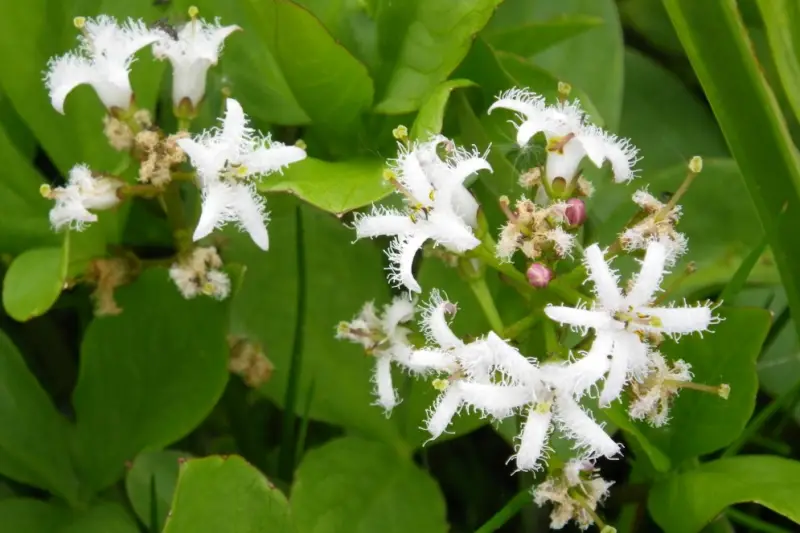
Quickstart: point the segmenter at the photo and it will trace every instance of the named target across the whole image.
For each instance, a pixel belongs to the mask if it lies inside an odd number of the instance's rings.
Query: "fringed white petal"
[[[410,234],[398,235],[390,244],[390,248],[386,251],[390,264],[388,268],[389,272],[389,280],[392,284],[406,287],[411,292],[421,292],[421,288],[412,273],[413,262],[417,252],[421,249],[428,236],[424,233],[408,233]]]
[[[382,328],[390,335],[395,331],[399,324],[407,322],[413,318],[415,311],[414,301],[410,298],[404,295],[395,297],[390,304],[386,305],[381,323]]]
[[[599,399],[599,403],[602,408],[608,407],[611,403],[619,397],[627,381],[627,377],[629,365],[629,359],[634,353],[635,347],[631,345],[630,340],[628,337],[629,333],[621,332],[614,336],[614,340],[612,352],[612,357],[608,374],[601,394]]]
[[[544,310],[546,315],[551,319],[562,324],[567,324],[577,328],[591,328],[596,330],[621,328],[623,325],[615,321],[608,313],[597,310],[591,310],[561,306],[547,305]]]
[[[480,244],[480,240],[475,237],[470,227],[465,224],[466,223],[453,213],[442,212],[435,210],[430,213],[425,221],[420,221],[420,225],[424,226],[425,230],[430,237],[440,244],[453,251],[460,253],[470,250],[476,247]]]
[[[547,155],[545,171],[547,179],[551,182],[556,178],[562,178],[569,182],[579,173],[580,166],[583,159],[586,154],[581,144],[573,140],[567,141],[560,153],[553,151],[548,151]]]
[[[222,227],[226,223],[237,218],[233,207],[236,201],[236,193],[233,186],[227,184],[219,181],[213,181],[203,188],[203,199],[201,215],[194,232],[193,237],[194,242],[207,236],[216,228]]]
[[[397,395],[392,383],[391,366],[391,361],[390,357],[380,355],[375,357],[375,362],[373,379],[376,388],[375,390],[377,397],[377,403],[388,412],[392,410],[397,405],[398,401]]]
[[[462,402],[462,395],[458,381],[450,384],[446,391],[439,395],[435,403],[428,411],[428,418],[426,424],[426,429],[431,435],[431,440],[438,438],[443,433],[444,433],[451,422],[453,417],[459,412]]]
[[[647,305],[653,300],[656,293],[659,289],[665,272],[665,264],[667,257],[667,250],[665,246],[659,242],[654,241],[649,244],[638,275],[635,277],[633,286],[625,298],[625,304],[630,307],[635,308]]]
[[[55,110],[62,114],[64,113],[64,103],[67,96],[74,88],[80,85],[93,83],[95,79],[95,71],[90,59],[85,58],[72,53],[53,58],[48,62],[45,83],[50,95],[51,103]]]
[[[584,256],[584,260],[588,275],[594,286],[596,296],[603,308],[610,310],[619,310],[624,304],[624,300],[621,292],[618,286],[619,281],[618,276],[605,259],[603,252],[597,244],[593,244],[585,249]]]
[[[221,129],[219,132],[219,138],[222,143],[229,146],[240,146],[248,142],[254,132],[248,125],[248,120],[240,103],[236,100],[232,98],[226,98],[226,111],[221,124]]]
[[[490,416],[498,420],[511,416],[515,410],[531,402],[532,398],[531,390],[522,386],[508,386],[461,381],[459,385],[464,403],[481,411],[484,416]]]
[[[477,227],[477,214],[479,206],[478,202],[469,191],[466,187],[459,186],[452,189],[451,198],[452,208],[456,215],[462,219],[469,227]]]
[[[287,146],[280,143],[269,143],[268,146],[264,146],[263,141],[251,152],[246,154],[242,159],[242,163],[247,169],[246,176],[255,175],[266,174],[278,171],[291,164],[305,159],[307,155],[303,149],[296,146]]]
[[[420,374],[424,374],[430,372],[453,372],[457,370],[458,366],[451,353],[443,350],[433,349],[422,349],[418,350],[413,350],[408,360],[407,365],[409,371]]]
[[[614,334],[600,330],[597,335],[589,351],[584,353],[582,357],[578,359],[573,363],[556,367],[548,367],[549,380],[553,386],[561,390],[570,390],[577,397],[581,397],[594,385],[603,379],[609,368],[609,359],[613,346]]]
[[[495,369],[503,373],[510,383],[518,384],[527,386],[530,391],[531,397],[535,397],[535,392],[536,388],[539,384],[540,378],[535,359],[530,359],[522,355],[519,350],[510,345],[493,332],[490,332],[487,336],[486,341],[491,351],[492,359],[492,363]]]
[[[396,168],[397,178],[400,183],[414,198],[420,205],[429,206],[432,204],[431,196],[433,191],[432,185],[421,164],[420,160],[413,147],[410,151],[406,151],[405,147],[401,145],[401,152],[396,161]]]
[[[585,448],[592,458],[600,456],[610,458],[620,453],[620,446],[604,431],[603,427],[593,420],[569,394],[558,394],[555,402],[557,419],[563,431],[570,437],[576,441],[576,448]]]
[[[498,108],[507,109],[519,113],[527,118],[531,118],[544,110],[545,106],[544,97],[532,92],[527,89],[521,89],[513,88],[499,95],[494,103],[488,109],[489,115],[494,110]]]
[[[710,325],[715,323],[719,320],[713,316],[711,307],[701,305],[699,306],[690,306],[670,308],[653,308],[643,307],[638,309],[637,311],[648,316],[657,318],[660,323],[659,325],[647,326],[641,326],[641,330],[661,332],[670,335],[679,335],[707,331]]]
[[[519,446],[514,457],[518,471],[535,471],[541,468],[540,462],[551,427],[552,413],[549,404],[540,404],[529,407],[528,415],[522,429],[519,441]]]
[[[454,334],[449,325],[447,315],[453,315],[456,309],[455,305],[444,298],[438,290],[434,289],[431,293],[429,301],[422,311],[422,316],[420,324],[421,329],[429,343],[435,344],[444,349],[449,349],[463,346],[463,342]]]
[[[396,210],[383,208],[375,206],[369,214],[356,213],[354,220],[353,226],[356,231],[357,238],[373,238],[379,236],[392,236],[408,234],[414,231],[415,225],[407,213]]]
[[[233,191],[232,200],[232,208],[239,223],[240,228],[244,230],[249,234],[256,245],[264,251],[268,250],[269,244],[268,234],[266,226],[265,200],[252,185],[237,184],[232,187]]]
[[[477,155],[471,155],[458,160],[457,159],[450,168],[450,179],[454,182],[461,184],[472,174],[482,170],[487,170],[492,173],[492,167],[484,157]]]

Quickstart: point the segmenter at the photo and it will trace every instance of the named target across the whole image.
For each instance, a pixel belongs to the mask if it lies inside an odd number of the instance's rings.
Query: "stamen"
[[[678,189],[664,206],[654,217],[655,221],[659,221],[665,219],[672,211],[676,206],[681,198],[688,190],[694,180],[702,170],[703,166],[702,159],[698,156],[694,156],[690,161],[688,168],[688,172],[684,180]]]
[[[563,155],[563,150],[566,144],[570,141],[575,137],[575,132],[571,132],[566,135],[561,137],[554,137],[549,140],[547,147],[547,151],[554,152]]]

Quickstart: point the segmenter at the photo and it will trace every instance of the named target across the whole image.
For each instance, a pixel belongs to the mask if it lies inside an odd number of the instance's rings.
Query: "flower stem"
[[[725,515],[733,522],[743,525],[753,531],[757,531],[767,533],[789,533],[789,530],[780,527],[767,522],[736,509],[730,508],[725,511]]]
[[[132,185],[128,184],[120,187],[117,191],[117,196],[122,199],[127,198],[136,197],[153,198],[162,192],[162,188],[153,185],[145,184],[138,184]]]
[[[171,182],[163,192],[162,196],[163,204],[167,217],[179,255],[191,249],[192,243],[185,216],[183,202],[180,193],[180,182]]]
[[[505,329],[502,335],[504,339],[514,339],[516,338],[526,331],[532,328],[542,316],[539,314],[531,314],[524,317],[518,321],[512,324]]]
[[[525,506],[531,503],[531,496],[529,488],[525,488],[516,494],[512,499],[507,502],[505,506],[474,532],[477,533],[492,533],[496,531],[522,510]]]
[[[459,270],[463,277],[468,283],[493,331],[499,335],[503,335],[505,328],[502,322],[500,315],[486,281],[485,270],[482,266],[478,269],[474,267],[471,259],[461,258],[459,265]]]

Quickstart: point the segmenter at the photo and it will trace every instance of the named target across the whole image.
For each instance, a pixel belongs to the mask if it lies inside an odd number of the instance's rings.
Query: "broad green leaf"
[[[800,500],[797,496],[800,491],[800,462],[772,456],[741,456],[709,462],[685,473],[676,475],[656,484],[650,491],[648,499],[648,508],[657,524],[667,533],[694,533],[699,531],[726,507],[738,503],[755,502],[785,516],[795,522],[800,523]]]
[[[376,159],[361,159],[337,162],[325,162],[311,157],[290,166],[280,174],[275,174],[268,177],[259,184],[259,189],[263,192],[289,192],[317,207],[340,216],[347,212],[380,200],[393,190],[383,178],[384,161]]]
[[[127,495],[134,510],[141,521],[148,526],[155,526],[154,531],[161,531],[169,513],[179,473],[180,462],[188,458],[189,454],[173,450],[143,452],[138,455],[126,475],[125,484]],[[150,524],[154,512],[157,519],[157,524]],[[156,497],[153,502],[153,491]]]
[[[635,422],[631,420],[624,408],[621,404],[615,403],[610,407],[601,411],[601,416],[607,418],[615,426],[634,439],[638,445],[645,454],[656,471],[661,472],[665,472],[669,471],[671,464],[669,457],[655,444],[654,444]]]
[[[122,507],[115,503],[100,503],[85,510],[74,511],[56,502],[48,502],[25,498],[13,498],[0,501],[0,523],[11,532],[19,533],[138,533],[139,529],[134,519]]]
[[[184,300],[163,269],[153,269],[144,272],[134,283],[117,291],[115,298],[123,311],[120,315],[96,318],[90,325],[83,339],[79,377],[73,397],[77,420],[78,456],[83,477],[91,488],[99,491],[122,476],[124,463],[145,449],[165,446],[183,437],[205,418],[222,393],[228,377],[227,314],[227,306],[207,298]]]
[[[72,502],[77,499],[78,483],[69,457],[70,437],[70,427],[66,420],[56,411],[47,394],[27,367],[21,355],[6,335],[0,332],[0,424],[4,428],[0,435],[0,473],[17,481],[46,489]]]
[[[6,130],[0,125],[0,158],[3,162],[3,169],[0,173],[0,207],[5,215],[0,222],[0,253],[19,253],[30,247],[58,243],[58,238],[51,230],[48,218],[49,201],[43,198],[39,192],[39,187],[43,181],[41,176],[31,164],[19,151]],[[9,127],[14,124],[4,124]]]
[[[684,51],[671,23],[661,0],[619,0],[618,6],[624,27],[635,30],[637,34],[651,43],[661,51],[671,55],[682,56]]]
[[[713,333],[705,334],[703,338],[696,336],[682,338],[679,343],[662,345],[661,350],[670,361],[681,359],[691,364],[694,382],[714,386],[724,383],[730,385],[730,397],[726,400],[709,393],[684,389],[673,403],[668,424],[660,428],[651,428],[643,423],[639,424],[641,432],[653,443],[668,455],[673,463],[715,451],[733,442],[746,425],[754,409],[758,385],[755,365],[770,324],[770,314],[763,309],[747,308],[720,308],[723,322],[712,327]]]
[[[421,106],[410,131],[410,138],[418,140],[426,140],[431,136],[441,132],[446,108],[449,100],[450,94],[457,89],[470,87],[476,84],[468,79],[454,79],[443,82],[436,87]]]
[[[44,314],[58,299],[65,281],[67,272],[67,267],[63,249],[58,247],[33,248],[16,257],[10,266],[3,281],[3,305],[7,313],[17,321],[23,322]]]
[[[556,44],[581,34],[603,23],[602,18],[582,15],[574,15],[563,17],[558,17],[547,21],[523,23],[517,26],[505,27],[498,29],[490,29],[482,33],[483,38],[496,49],[526,57],[539,53]]]
[[[758,0],[754,3],[758,5],[775,64],[787,98],[794,112],[796,118],[800,119],[800,27],[800,4],[787,0]]]
[[[369,533],[377,531],[388,533],[435,533],[448,531],[445,514],[445,503],[436,482],[408,459],[397,455],[395,451],[383,444],[352,437],[346,437],[332,441],[307,453],[296,473],[290,502],[298,533]]]
[[[437,85],[445,80],[467,54],[472,39],[484,26],[501,0],[414,0],[393,5],[387,1],[380,4],[377,16],[379,35],[384,61],[392,68],[385,90],[375,109],[377,113],[400,114],[417,110]]]
[[[269,43],[270,49],[297,101],[313,122],[329,131],[340,131],[352,127],[359,115],[370,107],[373,97],[373,84],[365,66],[353,57],[344,47],[337,43],[320,22],[306,9],[288,0],[270,0],[266,1],[240,0],[247,4],[254,21],[258,24],[256,31]]]
[[[551,72],[558,78],[585,92],[596,106],[606,125],[613,130],[619,123],[622,101],[623,69],[623,48],[622,33],[614,0],[561,0],[557,2],[532,2],[528,0],[505,0],[500,6],[487,31],[500,31],[524,24],[540,22],[544,23],[557,17],[571,17],[575,15],[600,18],[603,23],[573,38],[559,43],[532,57],[535,64]]]
[[[185,14],[190,6],[195,5],[200,9],[200,16],[210,20],[219,17],[224,25],[237,24],[243,31],[234,33],[226,39],[224,51],[220,59],[220,64],[209,71],[209,76],[231,91],[232,96],[240,101],[248,114],[265,122],[286,125],[307,124],[311,120],[293,93],[272,46],[272,36],[269,31],[270,25],[252,13],[247,0],[234,0],[222,2],[215,0],[174,0],[173,11]],[[202,111],[216,117],[223,109],[213,109],[211,100],[207,95]]]
[[[796,237],[796,228],[800,226],[800,161],[775,99],[752,55],[744,25],[737,11],[737,3],[733,0],[721,0],[717,2],[695,2],[691,0],[664,0],[667,10],[717,118],[732,154],[737,160],[767,236],[792,309],[800,310],[800,286],[796,267],[800,262],[800,241]]]
[[[276,488],[255,468],[238,456],[221,457],[214,456],[202,459],[192,459],[182,464],[170,515],[163,533],[196,533],[200,531],[234,531],[238,533],[289,533],[294,531],[286,497]]]

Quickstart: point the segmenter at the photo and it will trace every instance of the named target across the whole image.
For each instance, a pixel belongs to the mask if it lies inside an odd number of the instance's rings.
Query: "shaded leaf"
[[[423,141],[427,139],[431,136],[441,132],[445,112],[451,92],[457,89],[470,87],[476,84],[468,79],[452,79],[444,82],[437,86],[429,96],[420,108],[416,118],[410,131],[410,138]]]
[[[0,522],[11,531],[18,533],[138,533],[139,530],[134,520],[116,503],[100,503],[85,510],[74,511],[58,503],[24,498],[12,498],[0,501]]]
[[[482,35],[485,40],[496,49],[522,56],[527,57],[543,51],[559,42],[567,40],[603,23],[602,18],[579,15],[572,15],[565,17],[558,17],[547,21],[523,23],[521,25],[486,31]]]
[[[126,492],[133,508],[142,523],[153,527],[152,531],[161,531],[168,516],[178,478],[180,462],[191,455],[173,450],[146,452],[139,454],[128,471],[125,480]],[[154,511],[157,520],[157,524],[151,524],[151,517]],[[157,499],[153,502],[153,491]]]
[[[800,119],[800,31],[797,27],[800,23],[800,6],[795,2],[784,0],[759,0],[755,2],[759,9],[777,71],[783,86],[785,94],[794,112],[796,118]]]
[[[62,248],[56,247],[30,249],[16,257],[10,266],[3,281],[3,305],[7,313],[17,321],[23,322],[46,313],[59,297],[66,278],[67,267]]]

